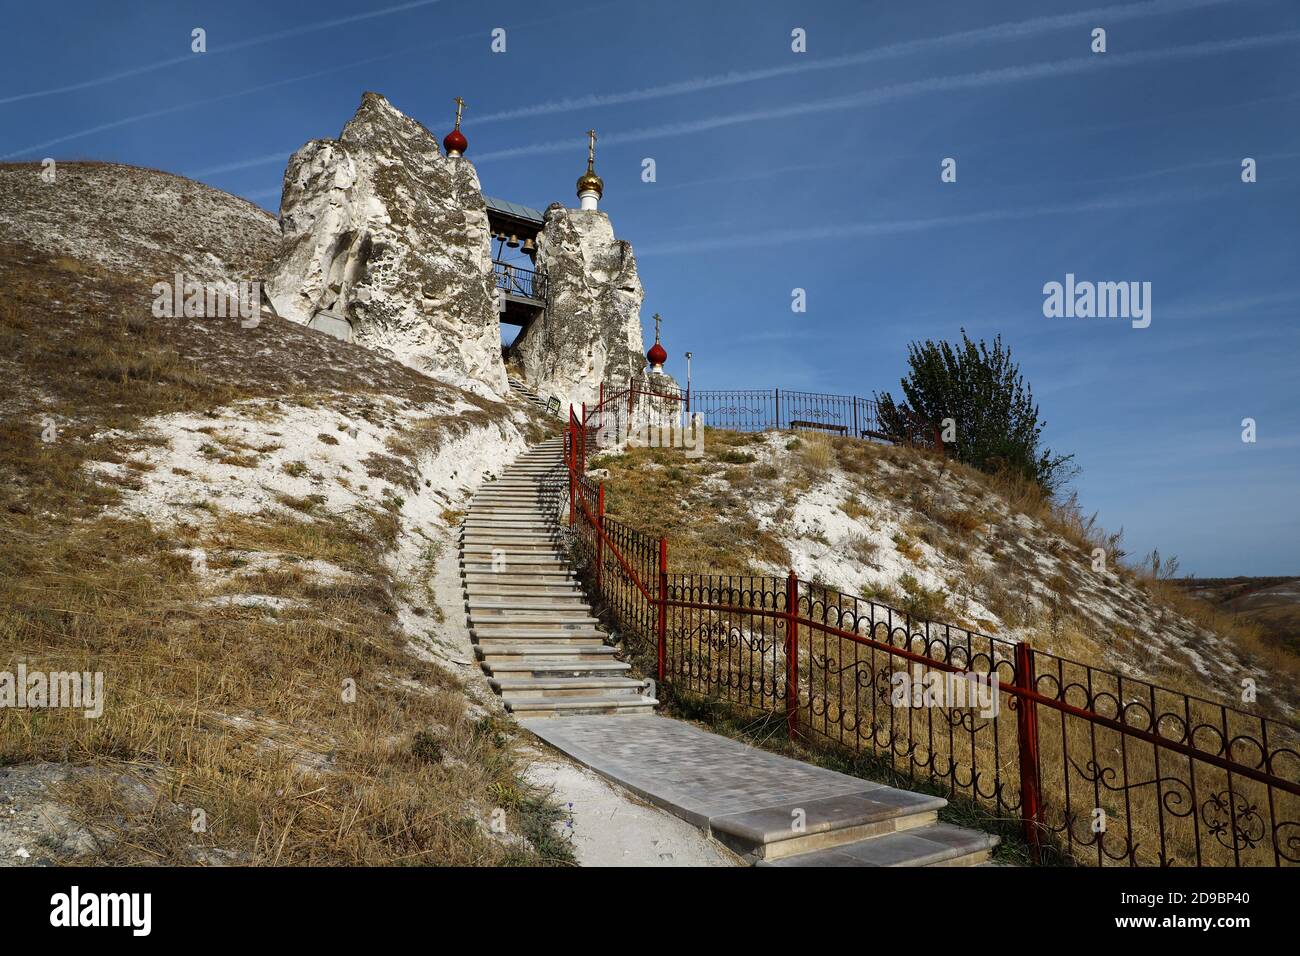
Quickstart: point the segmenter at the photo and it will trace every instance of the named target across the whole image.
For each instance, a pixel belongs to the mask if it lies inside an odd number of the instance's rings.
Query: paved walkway
[[[758,810],[787,803],[890,790],[881,785],[783,757],[701,729],[686,723],[657,715],[631,718],[587,716],[576,718],[523,720],[522,726],[571,757],[644,798],[702,827],[715,817]]]
[[[540,739],[637,795],[699,827],[753,863],[784,866],[976,865],[987,861],[997,837],[936,822],[937,812],[947,804],[943,798],[896,789],[773,754],[672,719],[648,715],[633,716],[526,719],[520,723]]]

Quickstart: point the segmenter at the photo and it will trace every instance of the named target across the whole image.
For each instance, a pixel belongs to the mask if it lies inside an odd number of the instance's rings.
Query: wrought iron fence
[[[997,816],[1019,819],[1034,855],[1097,865],[1283,866],[1300,862],[1300,728],[1168,688],[952,625],[914,619],[894,608],[798,579],[792,572],[785,578],[668,573],[668,543],[605,517],[603,487],[582,474],[585,440],[579,417],[571,413],[565,453],[570,470],[570,521],[582,560],[634,656],[653,668],[661,684],[755,712],[784,714],[792,736],[874,756],[900,774],[978,803]]]
[[[899,411],[894,422],[883,422],[877,401],[858,396],[776,389],[684,390],[635,384],[616,387],[602,384],[599,402],[584,418],[599,416],[601,422],[635,421],[676,401],[684,414],[704,426],[750,432],[768,430],[814,431],[851,437],[885,440],[942,449],[943,443],[935,426]]]
[[[545,273],[512,264],[493,260],[493,270],[495,287],[507,293],[545,302],[547,285]]]
[[[882,427],[875,400],[857,396],[774,389],[715,390],[691,391],[690,411],[700,414],[705,425],[742,431],[776,429],[825,431],[854,437],[888,438]]]

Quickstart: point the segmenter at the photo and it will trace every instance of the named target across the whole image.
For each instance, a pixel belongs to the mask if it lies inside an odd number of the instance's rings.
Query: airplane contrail
[[[385,16],[435,4],[442,0],[412,0],[403,4],[306,25],[216,46],[209,50],[207,54],[188,54],[105,75],[76,83],[4,97],[0,97],[0,105],[60,94],[93,87],[187,62],[197,62],[205,56],[253,47],[283,39],[337,27],[363,20]]]
[[[206,176],[235,171],[278,162],[287,163],[289,157],[296,151],[297,147],[244,160],[224,164],[183,174],[188,178],[197,179]]]
[[[840,223],[796,229],[781,229],[757,233],[751,232],[725,237],[710,237],[647,245],[637,249],[637,259],[725,249],[748,248],[847,238],[860,238],[921,232],[936,228],[945,228],[1056,215],[1107,211],[1209,198],[1230,192],[1225,188],[1216,190],[1201,189],[1129,194],[1079,202],[912,219],[848,224]]]
[[[896,84],[867,92],[746,112],[736,112],[693,120],[604,135],[600,141],[606,146],[634,143],[706,131],[724,127],[824,112],[840,111],[928,93],[977,88],[1015,82],[1221,54],[1300,42],[1300,31],[1205,42],[1178,47],[1127,54],[1115,54],[994,69]],[[572,138],[503,149],[480,154],[475,159],[476,164],[517,157],[569,151],[574,147]]]
[[[501,121],[595,108],[686,94],[808,72],[839,69],[902,56],[932,48],[967,44],[987,40],[1010,40],[1083,24],[1096,25],[1102,17],[1108,23],[1187,11],[1201,7],[1224,4],[1230,0],[1147,0],[1141,3],[1111,6],[1073,13],[1006,23],[934,37],[906,41],[855,53],[829,57],[801,58],[795,63],[747,71],[736,71],[610,94],[595,94],[546,102],[472,117],[474,125],[479,126]]]
[[[216,103],[339,72],[382,60],[417,54],[481,36],[482,30],[441,39],[436,42],[395,50],[304,74],[186,103],[132,115],[59,136],[53,139],[30,145],[0,156],[0,162],[100,132]],[[578,13],[584,13],[610,6],[606,3],[567,10],[563,15],[548,17],[517,23],[513,28],[517,30],[567,19]]]
[[[298,76],[245,88],[240,90],[129,116],[64,135],[0,156],[0,160],[5,160],[107,130],[224,101],[339,72],[364,64],[429,49],[430,44],[416,48],[386,53]]]

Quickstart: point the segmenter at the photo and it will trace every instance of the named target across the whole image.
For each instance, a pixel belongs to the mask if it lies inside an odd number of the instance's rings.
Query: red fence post
[[[576,487],[576,434],[573,424],[573,414],[571,405],[570,421],[568,430],[569,434],[567,467],[569,474],[569,526],[574,527],[576,511],[575,505]]]
[[[798,580],[794,571],[790,570],[787,580],[787,636],[786,659],[786,696],[788,733],[792,740],[797,736],[799,699],[798,686]]]
[[[1021,813],[1025,837],[1030,846],[1032,860],[1036,863],[1040,860],[1041,810],[1038,723],[1035,703],[1024,697],[1016,697],[1019,754],[1019,768],[1021,787]],[[1015,644],[1015,661],[1016,687],[1029,691],[1037,690],[1032,646],[1027,642],[1022,641]]]
[[[666,661],[667,592],[667,539],[660,536],[659,543],[658,597],[657,629],[657,680],[662,685],[665,681]]]
[[[596,583],[598,593],[601,588],[603,560],[603,521],[605,509],[605,492],[603,482],[598,485],[597,506],[596,560]]]
[[[582,403],[582,417],[580,421],[581,443],[581,457],[580,459],[581,471],[585,473],[587,453],[586,449],[587,431],[586,423],[587,421],[587,411],[586,402]]]

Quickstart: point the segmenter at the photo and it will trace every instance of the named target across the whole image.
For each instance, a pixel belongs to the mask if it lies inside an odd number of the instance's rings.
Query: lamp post
[[[688,351],[683,354],[686,360],[686,387],[687,411],[689,414],[690,408],[690,400],[691,366],[692,352]]]

